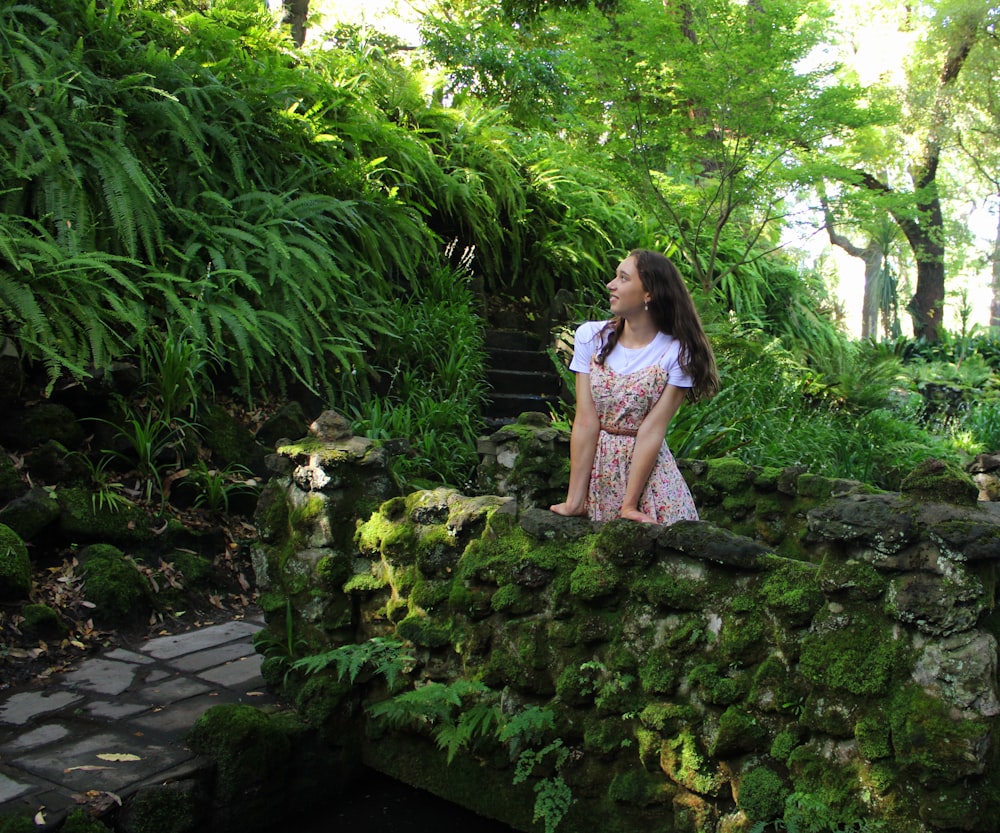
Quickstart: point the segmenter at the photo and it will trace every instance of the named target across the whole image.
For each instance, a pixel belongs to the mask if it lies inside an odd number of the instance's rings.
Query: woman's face
[[[610,307],[612,314],[627,317],[644,309],[651,296],[643,286],[638,272],[635,256],[629,256],[618,265],[615,276],[607,285],[610,295]]]

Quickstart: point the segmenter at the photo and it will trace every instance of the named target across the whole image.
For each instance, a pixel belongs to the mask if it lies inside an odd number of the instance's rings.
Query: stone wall
[[[813,831],[880,822],[889,831],[993,831],[1000,798],[996,753],[998,702],[994,608],[1000,518],[965,474],[930,461],[906,480],[901,493],[875,493],[858,483],[827,480],[795,469],[763,470],[727,459],[683,465],[704,520],[659,527],[618,521],[603,525],[555,516],[542,508],[565,474],[565,436],[547,426],[521,426],[485,441],[480,485],[511,493],[467,496],[446,488],[392,496],[379,444],[348,437],[309,440],[279,449],[280,468],[261,507],[263,542],[255,557],[272,639],[309,655],[347,644],[390,646],[401,640],[402,675],[388,681],[375,664],[310,675],[276,651],[265,660],[265,672],[323,731],[357,736],[368,765],[523,830],[581,830],[734,833],[774,819],[809,819]],[[411,690],[426,709],[405,717],[398,695]],[[513,732],[535,718],[537,733]]]

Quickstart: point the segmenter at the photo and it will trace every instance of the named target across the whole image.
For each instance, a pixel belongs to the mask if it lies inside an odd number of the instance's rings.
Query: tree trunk
[[[301,47],[304,43],[306,35],[308,14],[309,14],[309,0],[283,0],[284,14],[283,23],[290,26],[292,39],[296,46]]]
[[[995,241],[992,262],[992,293],[990,323],[990,328],[996,328],[1000,327],[1000,213],[998,213],[998,223]]]
[[[845,236],[836,231],[833,215],[824,198],[820,198],[824,211],[826,228],[831,243],[841,248],[851,256],[861,259],[865,265],[862,317],[861,339],[876,337],[880,306],[875,296],[875,292],[885,255],[880,245],[873,239],[863,248],[856,245]]]

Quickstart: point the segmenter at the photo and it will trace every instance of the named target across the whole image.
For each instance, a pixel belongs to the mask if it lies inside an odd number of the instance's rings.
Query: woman
[[[711,398],[719,384],[714,356],[691,297],[675,265],[660,253],[635,249],[618,266],[614,279],[608,283],[612,320],[584,322],[577,330],[570,369],[576,373],[577,408],[571,435],[571,470],[566,502],[549,507],[560,515],[586,515],[600,522],[620,517],[642,522],[666,524],[698,517],[691,494],[665,441],[667,427],[685,398]]]

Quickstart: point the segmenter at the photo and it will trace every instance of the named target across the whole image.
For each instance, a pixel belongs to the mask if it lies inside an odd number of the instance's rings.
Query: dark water
[[[360,780],[351,790],[352,798],[340,798],[326,817],[308,819],[295,827],[296,833],[339,833],[344,830],[353,833],[426,833],[430,830],[455,831],[474,831],[478,833],[517,833],[514,829],[493,820],[478,816],[465,809],[444,801],[424,791],[416,789],[372,771]]]

